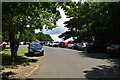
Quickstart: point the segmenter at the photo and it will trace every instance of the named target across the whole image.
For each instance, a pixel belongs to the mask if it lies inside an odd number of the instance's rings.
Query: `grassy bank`
[[[37,61],[37,57],[29,57],[25,56],[25,53],[28,53],[28,49],[20,47],[20,49],[19,47],[17,54],[18,52],[18,55],[15,61],[13,61],[11,60],[11,56],[10,49],[7,49],[9,48],[2,50],[4,51],[0,51],[1,54],[2,52],[2,65],[5,67],[13,68],[17,68],[18,65],[20,65],[24,66],[29,65],[29,64]]]

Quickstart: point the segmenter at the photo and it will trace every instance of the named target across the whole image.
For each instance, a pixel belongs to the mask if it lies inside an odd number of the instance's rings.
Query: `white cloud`
[[[60,18],[56,23],[58,26],[58,27],[51,29],[53,30],[49,30],[47,31],[44,26],[43,29],[43,33],[46,34],[59,34],[63,33],[69,29],[65,27],[64,28],[65,24],[63,24],[64,22],[70,20],[70,18],[66,18],[66,16],[63,10],[64,9],[59,8],[58,10],[59,10],[61,16],[61,20]]]
[[[54,41],[63,41],[65,42],[73,40],[73,38],[70,38],[64,41],[62,38],[57,37],[61,34],[52,34],[50,35]]]
[[[55,23],[59,26],[55,28],[54,28],[51,30],[46,30],[44,25],[42,31],[44,34],[48,34],[54,39],[52,40],[58,41],[62,41],[62,39],[57,37],[59,36],[59,35],[67,31],[69,29],[65,27],[64,28],[65,24],[62,24],[66,21],[69,21],[70,19],[71,18],[66,18],[65,12],[63,11],[64,10],[59,7],[58,9],[60,13],[61,17],[61,19],[60,19]],[[39,32],[39,30],[36,30],[36,32]]]
[[[50,35],[54,41],[64,41],[62,39],[58,37],[60,34],[52,34]]]

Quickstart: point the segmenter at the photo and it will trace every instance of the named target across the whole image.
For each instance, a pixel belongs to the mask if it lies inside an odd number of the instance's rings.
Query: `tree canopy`
[[[68,17],[72,17],[73,18],[66,22],[65,21],[66,26],[69,30],[59,36],[60,38],[67,39],[71,37],[75,37],[72,39],[79,41],[79,42],[83,41],[87,41],[89,42],[94,41],[100,43],[104,43],[108,45],[111,44],[120,44],[120,36],[119,38],[120,30],[119,32],[120,28],[120,2],[88,2],[83,3],[79,2],[77,4],[73,3],[66,3],[67,6],[64,8],[63,9],[65,10],[66,14]],[[70,7],[67,7],[68,6]],[[74,34],[75,33],[77,34]]]

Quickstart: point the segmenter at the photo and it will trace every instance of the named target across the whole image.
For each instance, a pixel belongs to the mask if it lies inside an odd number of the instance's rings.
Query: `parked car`
[[[61,46],[62,47],[67,47],[68,46],[68,42],[63,42]]]
[[[29,45],[30,43],[31,42],[28,41],[24,42],[24,45]]]
[[[53,42],[50,42],[50,46],[52,46]]]
[[[78,49],[78,45],[82,43],[74,43],[73,45],[73,49]]]
[[[59,42],[59,47],[62,47],[62,44],[65,42]]]
[[[67,47],[68,48],[73,48],[74,43],[69,43]]]
[[[42,45],[41,45],[38,43],[30,43],[28,49],[29,55],[39,55],[44,56],[44,49],[43,49]]]
[[[78,49],[81,50],[85,50],[86,46],[87,46],[87,42],[82,42],[78,45]]]
[[[41,43],[39,44],[44,45],[44,42],[42,41],[39,42]]]
[[[114,44],[115,45],[110,45],[109,48],[108,46],[106,51],[111,57],[116,56],[120,56],[120,45]]]
[[[53,47],[58,47],[59,46],[59,42],[54,42],[50,45]]]
[[[100,43],[96,43],[92,42],[93,43],[88,43],[85,50],[88,52],[105,52],[107,47],[105,44]]]
[[[50,46],[50,41],[46,42],[45,43],[46,46]]]

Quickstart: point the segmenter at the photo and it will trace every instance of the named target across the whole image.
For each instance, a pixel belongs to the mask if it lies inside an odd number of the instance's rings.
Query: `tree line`
[[[42,32],[35,33],[35,31],[24,30],[26,31],[24,32],[23,33],[21,37],[21,41],[25,41],[23,42],[30,41],[28,42],[35,41],[53,41],[52,37],[51,36],[47,34],[43,34]],[[7,32],[3,32],[2,35],[3,36],[0,36],[2,39],[2,41],[9,42],[9,38],[7,37],[9,37]],[[19,36],[19,35],[18,34],[18,36]]]

